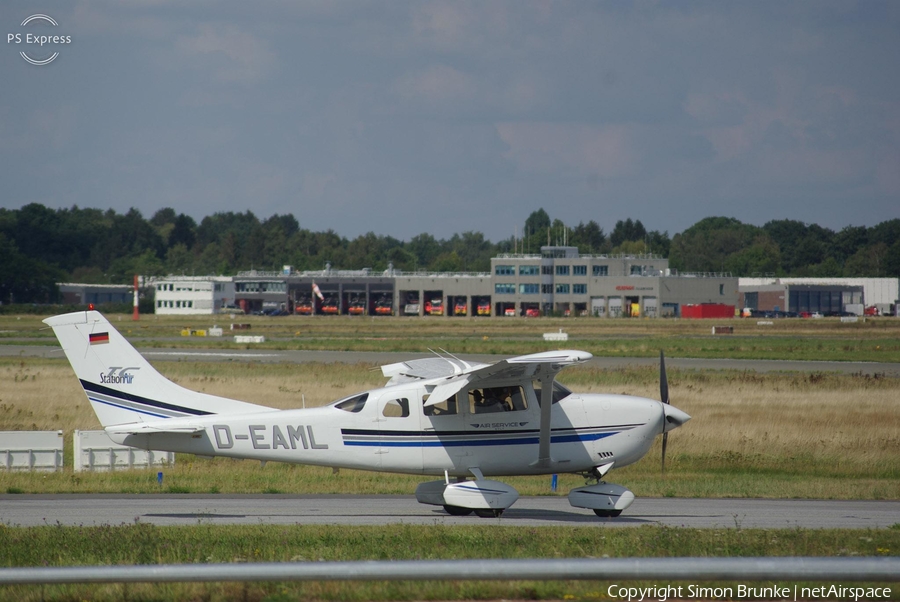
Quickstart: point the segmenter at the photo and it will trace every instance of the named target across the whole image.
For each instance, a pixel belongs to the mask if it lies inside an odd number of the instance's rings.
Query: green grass
[[[38,527],[13,529],[0,527],[0,566],[130,565],[180,563],[279,562],[507,558],[630,557],[694,556],[698,557],[753,556],[895,556],[900,548],[900,530],[692,529],[647,526],[632,529],[588,528],[521,528],[497,526],[246,526],[216,526],[202,523],[192,527],[158,527],[146,524],[112,527]],[[87,585],[8,587],[0,589],[0,598],[10,600],[148,600],[155,599],[180,600],[352,600],[605,599],[608,583],[599,581],[555,582],[450,581],[396,582],[331,582]]]
[[[146,315],[134,323],[130,316],[110,315],[110,321],[138,347],[160,347],[236,349],[249,347],[235,344],[227,327],[234,322],[251,324],[250,334],[266,335],[266,343],[251,347],[272,350],[327,350],[424,352],[428,349],[444,348],[454,353],[517,355],[559,348],[559,343],[545,343],[540,334],[564,329],[570,336],[567,346],[582,349],[599,356],[652,357],[664,348],[669,356],[701,358],[772,359],[900,362],[900,320],[891,318],[869,318],[847,325],[834,318],[818,320],[778,319],[770,326],[759,326],[756,319],[706,320],[561,318],[414,318],[312,317],[294,316],[274,318],[251,316],[189,316],[181,317]],[[39,316],[0,316],[0,343],[56,345],[52,332],[41,324]],[[182,328],[205,329],[215,324],[226,328],[226,337],[181,337]],[[711,336],[711,325],[733,325],[735,334]]]
[[[223,459],[205,460],[178,454],[174,466],[161,469],[165,475],[162,487],[157,483],[156,470],[118,471],[114,473],[74,473],[69,470],[46,474],[21,472],[4,475],[7,493],[117,493],[136,494],[159,493],[182,494],[193,493],[288,494],[389,494],[412,495],[417,485],[428,477],[379,473],[343,469],[336,474],[329,468],[273,463],[261,468],[258,462]],[[828,462],[811,459],[809,464],[790,465],[777,458],[749,463],[739,458],[691,457],[680,454],[669,454],[666,477],[660,474],[659,447],[637,464],[613,471],[611,480],[632,490],[638,497],[669,497],[837,499],[900,500],[900,472],[894,464],[859,473],[852,470],[828,471]],[[550,491],[550,476],[526,477],[503,477],[503,481],[516,488],[523,495],[548,495],[565,496],[570,489],[584,485],[585,481],[579,475],[560,474],[557,494]],[[822,464],[817,470],[807,467]]]

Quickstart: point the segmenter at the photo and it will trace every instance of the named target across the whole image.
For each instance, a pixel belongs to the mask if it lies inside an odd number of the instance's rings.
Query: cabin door
[[[378,430],[379,445],[378,452],[382,469],[391,471],[420,473],[422,469],[422,449],[419,424],[421,409],[421,394],[416,388],[405,390],[390,388],[377,401],[375,418]]]

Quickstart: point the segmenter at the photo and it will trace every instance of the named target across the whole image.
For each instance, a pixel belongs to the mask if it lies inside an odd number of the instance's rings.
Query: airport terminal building
[[[506,312],[511,307],[517,315],[537,310],[540,315],[592,315],[600,317],[681,317],[683,306],[705,304],[736,305],[738,292],[737,279],[727,274],[678,274],[669,269],[667,259],[654,255],[580,255],[576,247],[543,247],[540,255],[506,255],[492,259],[493,300]]]
[[[736,307],[738,300],[738,279],[727,274],[679,274],[669,268],[667,259],[652,254],[630,255],[581,255],[576,247],[546,246],[537,254],[506,254],[492,258],[490,273],[456,273],[400,272],[390,267],[381,273],[368,270],[332,270],[294,272],[288,265],[280,272],[244,272],[230,279],[233,286],[225,295],[229,302],[246,312],[291,313],[314,315],[412,315],[438,317],[484,316],[527,316],[560,315],[611,317],[681,317],[684,306],[708,304]],[[171,287],[172,279],[160,279],[166,303],[157,303],[157,313],[184,313],[187,308],[199,313],[214,313],[227,305],[210,290],[211,278],[196,279],[205,283],[202,287],[190,287],[179,279],[180,286]],[[210,296],[209,302],[199,303],[197,299],[169,299],[178,287],[184,292],[198,293],[200,288]]]

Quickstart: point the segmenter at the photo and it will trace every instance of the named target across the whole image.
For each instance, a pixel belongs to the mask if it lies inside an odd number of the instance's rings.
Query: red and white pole
[[[133,321],[139,321],[139,298],[138,279],[138,275],[134,275],[134,284],[133,307]]]

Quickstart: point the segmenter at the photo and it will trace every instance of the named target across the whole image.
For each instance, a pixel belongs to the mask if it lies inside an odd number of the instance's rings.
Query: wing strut
[[[545,374],[540,378],[541,386],[541,398],[540,403],[541,409],[538,458],[534,465],[539,466],[548,466],[551,464],[550,449],[551,427],[551,414],[554,376],[553,373]]]

